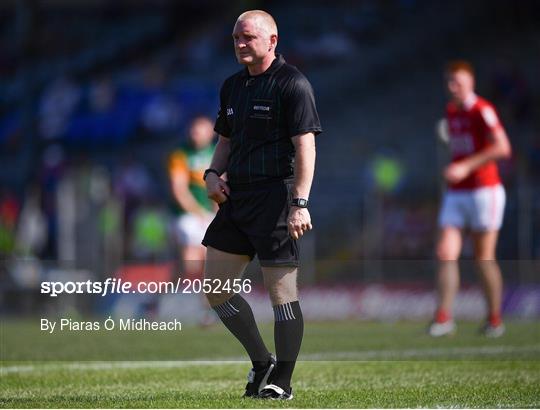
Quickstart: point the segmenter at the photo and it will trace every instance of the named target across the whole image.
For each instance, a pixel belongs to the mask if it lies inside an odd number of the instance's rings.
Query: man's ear
[[[270,43],[268,51],[271,51],[273,47],[275,49],[277,45],[277,41],[278,39],[277,35],[273,34],[270,37]]]

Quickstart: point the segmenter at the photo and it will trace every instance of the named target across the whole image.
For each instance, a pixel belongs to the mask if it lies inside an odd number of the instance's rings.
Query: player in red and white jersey
[[[486,336],[497,337],[504,333],[504,326],[501,319],[502,277],[495,255],[499,230],[502,224],[505,202],[505,192],[499,176],[496,160],[510,157],[511,147],[504,129],[492,104],[474,93],[474,74],[472,66],[464,61],[456,61],[448,64],[446,70],[447,86],[451,97],[446,112],[446,133],[452,156],[451,162],[444,170],[444,175],[447,185],[439,217],[440,234],[437,246],[437,257],[440,262],[437,276],[438,294],[439,298],[434,320],[429,329],[431,336],[441,336],[455,332],[456,326],[452,316],[452,310],[454,299],[459,287],[459,271],[457,261],[461,253],[463,232],[467,229],[472,235],[475,257],[485,293],[488,311],[487,321],[483,329]]]

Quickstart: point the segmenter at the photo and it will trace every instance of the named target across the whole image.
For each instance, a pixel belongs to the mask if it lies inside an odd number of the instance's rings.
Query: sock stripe
[[[231,301],[226,301],[224,304],[226,308],[226,309],[230,316],[233,316],[239,312],[240,311],[229,302]]]
[[[220,318],[226,318],[231,317],[239,313],[239,310],[230,303],[230,301],[227,301],[223,303],[223,304],[215,306],[214,309],[217,313]]]
[[[289,302],[286,306],[289,311],[291,319],[296,319],[296,318],[293,312],[292,307],[290,303]]]
[[[220,304],[220,306],[215,306],[214,308],[216,311],[219,317],[223,317],[224,314],[223,309]]]
[[[273,307],[274,311],[275,321],[278,322],[292,320],[296,319],[290,302],[281,305],[277,305]]]

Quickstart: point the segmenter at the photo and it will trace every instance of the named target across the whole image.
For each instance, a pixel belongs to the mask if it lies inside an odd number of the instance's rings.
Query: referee
[[[250,306],[239,294],[225,293],[207,293],[208,300],[224,324],[242,344],[254,365],[248,376],[245,397],[292,400],[291,379],[303,336],[303,318],[298,299],[297,284],[298,250],[296,240],[313,228],[307,206],[315,165],[315,136],[322,131],[310,82],[294,67],[287,64],[282,56],[275,53],[278,40],[277,26],[271,15],[261,10],[251,10],[239,16],[234,27],[233,36],[236,59],[246,67],[224,81],[220,94],[220,108],[215,126],[219,138],[210,168],[204,172],[208,196],[219,204],[219,211],[208,229],[202,242],[207,248],[205,278],[225,281],[240,278],[251,259],[257,254],[261,265],[265,286],[269,293],[275,316],[274,338],[277,360],[268,350],[261,337]],[[220,176],[227,172],[227,182]]]

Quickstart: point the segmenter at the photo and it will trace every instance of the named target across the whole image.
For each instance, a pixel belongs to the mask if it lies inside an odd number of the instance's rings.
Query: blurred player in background
[[[180,271],[182,278],[202,278],[206,249],[201,243],[207,228],[215,215],[214,202],[207,197],[206,185],[203,179],[204,171],[209,167],[214,151],[214,136],[213,123],[208,117],[200,116],[193,119],[189,127],[187,142],[171,154],[169,160],[169,172],[172,192],[179,209],[179,215],[174,224],[174,233],[178,248],[181,267]],[[213,322],[213,314],[204,297],[204,304],[208,311],[200,324],[206,325]]]
[[[461,252],[464,229],[468,229],[472,235],[475,258],[485,293],[488,311],[487,321],[482,330],[487,337],[499,337],[505,332],[501,316],[501,303],[503,286],[501,272],[495,257],[497,239],[503,218],[505,203],[505,191],[502,185],[495,160],[511,156],[511,147],[504,129],[493,106],[487,101],[476,95],[474,91],[474,74],[472,66],[467,61],[455,61],[448,64],[446,70],[447,85],[450,95],[450,101],[447,105],[445,131],[451,152],[451,162],[444,170],[444,177],[447,183],[447,187],[439,217],[440,235],[437,246],[437,256],[440,263],[437,278],[439,300],[434,320],[429,329],[429,334],[436,337],[453,333],[457,330],[452,315],[453,302],[459,287],[459,273],[457,261]]]

